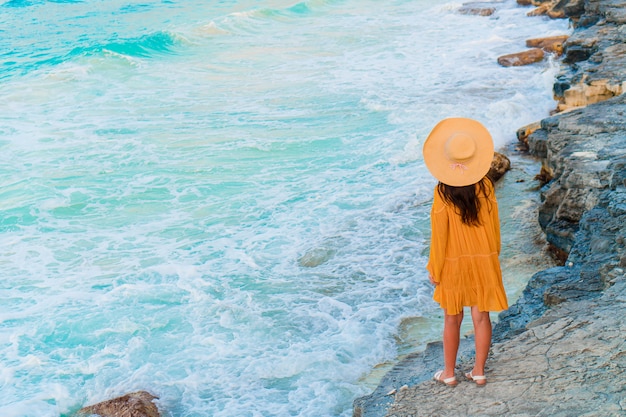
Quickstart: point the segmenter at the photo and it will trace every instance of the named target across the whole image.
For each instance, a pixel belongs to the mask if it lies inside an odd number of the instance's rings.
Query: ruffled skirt
[[[480,311],[501,311],[508,308],[507,297],[503,286],[500,266],[497,253],[486,255],[474,255],[455,258],[446,258],[444,264],[441,276],[440,283],[436,286],[433,298],[449,315],[460,314],[465,306],[478,306]]]

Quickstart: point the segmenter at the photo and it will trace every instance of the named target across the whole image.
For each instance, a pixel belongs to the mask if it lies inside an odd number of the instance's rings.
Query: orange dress
[[[499,258],[501,244],[498,208],[493,186],[489,180],[485,180],[486,195],[479,196],[481,203],[479,215],[481,226],[470,226],[462,223],[460,214],[452,204],[446,204],[436,188],[431,213],[431,239],[430,254],[427,269],[437,284],[433,297],[447,313],[452,315],[461,313],[464,306],[478,306],[480,311],[500,311],[508,308],[507,297],[503,286]]]

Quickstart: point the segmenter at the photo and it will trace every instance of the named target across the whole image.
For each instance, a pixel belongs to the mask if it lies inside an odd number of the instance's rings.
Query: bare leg
[[[474,367],[472,371],[472,375],[477,376],[483,376],[485,373],[485,366],[491,344],[492,328],[489,312],[480,312],[477,306],[473,306],[471,309],[472,318],[474,326],[476,358]],[[482,381],[476,381],[477,384],[481,385],[485,383],[483,379]]]
[[[441,378],[448,378],[454,376],[454,372],[456,364],[457,354],[460,341],[460,329],[463,318],[463,313],[452,315],[447,314],[446,310],[444,308],[444,324],[443,339],[444,361],[444,370]]]

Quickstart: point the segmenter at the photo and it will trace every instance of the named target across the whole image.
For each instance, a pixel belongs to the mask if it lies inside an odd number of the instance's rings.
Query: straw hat
[[[452,186],[464,186],[476,183],[482,179],[489,171],[494,155],[494,146],[492,138],[487,129],[478,121],[466,118],[448,118],[439,122],[433,129],[425,141],[423,148],[423,157],[428,169],[434,177],[444,184]]]

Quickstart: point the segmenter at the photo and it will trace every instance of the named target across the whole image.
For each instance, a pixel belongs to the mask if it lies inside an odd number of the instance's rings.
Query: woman
[[[427,168],[439,182],[435,189],[431,217],[431,241],[429,261],[427,267],[430,281],[435,287],[433,299],[444,309],[444,329],[443,333],[444,369],[435,374],[434,379],[450,386],[456,385],[455,369],[464,307],[470,307],[474,326],[476,354],[474,367],[465,377],[482,387],[486,384],[485,365],[490,347],[492,330],[489,312],[508,309],[498,257],[500,252],[500,229],[497,203],[493,184],[487,175],[493,159],[494,147],[491,136],[485,127],[475,120],[463,118],[448,118],[437,124],[424,143],[424,158]]]

